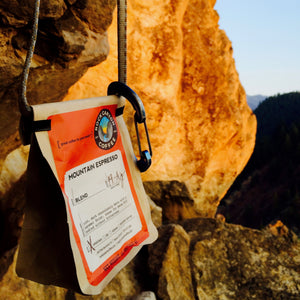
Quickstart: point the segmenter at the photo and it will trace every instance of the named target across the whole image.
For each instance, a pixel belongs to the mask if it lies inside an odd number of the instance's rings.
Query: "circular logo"
[[[96,120],[94,132],[94,136],[96,144],[103,150],[107,150],[113,147],[116,142],[118,134],[117,128],[114,120],[109,110],[108,109],[104,109],[102,110],[101,110]]]

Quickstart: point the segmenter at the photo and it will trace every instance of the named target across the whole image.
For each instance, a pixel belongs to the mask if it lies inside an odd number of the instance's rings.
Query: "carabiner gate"
[[[135,110],[134,121],[135,119],[135,127],[136,131],[139,150],[140,158],[137,162],[137,166],[140,172],[144,172],[150,167],[151,163],[152,151],[151,146],[150,139],[146,123],[146,116],[144,106],[141,100],[137,94],[124,83],[117,81],[119,82],[113,82],[108,86],[107,95],[116,95],[120,97],[122,96],[126,98],[132,105]],[[147,138],[149,152],[148,150],[141,151],[141,147],[140,138],[138,127],[138,122],[139,124],[143,123]]]
[[[146,123],[146,117],[143,122],[144,124],[144,128],[146,133],[148,145],[149,152],[148,150],[141,151],[141,146],[139,133],[138,126],[138,122],[135,116],[135,126],[137,137],[138,144],[140,157],[141,157],[140,160],[137,161],[137,165],[141,173],[145,171],[150,167],[151,163],[152,152],[150,140],[148,131]]]

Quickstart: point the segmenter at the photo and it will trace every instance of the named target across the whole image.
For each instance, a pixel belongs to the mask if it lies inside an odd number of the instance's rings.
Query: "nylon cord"
[[[19,109],[21,113],[21,115],[26,115],[31,114],[32,110],[28,103],[26,95],[27,91],[27,89],[28,77],[31,64],[34,51],[37,38],[38,26],[39,17],[40,5],[40,0],[35,0],[34,14],[34,18],[33,22],[32,31],[31,41],[29,49],[27,53],[23,72],[22,76],[21,91],[19,99]]]
[[[126,84],[127,78],[127,0],[118,0],[117,2],[118,16],[118,66],[118,80],[123,83]]]
[[[127,0],[117,0],[118,18],[118,80],[126,85],[127,77]],[[40,0],[35,0],[34,23],[33,21],[32,32],[30,47],[27,53],[22,78],[21,91],[19,99],[19,109],[22,115],[26,115],[32,111],[28,103],[26,93],[27,95],[27,86],[30,67],[34,51],[37,38],[40,6]]]

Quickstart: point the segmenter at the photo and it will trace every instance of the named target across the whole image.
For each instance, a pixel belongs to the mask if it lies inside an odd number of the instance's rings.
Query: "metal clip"
[[[139,135],[138,124],[139,123],[136,119],[136,113],[135,116],[135,126],[137,137],[138,144],[140,157],[141,157],[140,160],[137,161],[137,165],[141,173],[142,172],[146,171],[150,166],[151,164],[152,150],[149,135],[146,123],[146,117],[142,123],[144,123],[144,127],[146,134],[147,138],[148,146],[149,151],[147,150],[142,151],[141,148],[140,137]]]
[[[107,95],[113,95],[122,96],[126,98],[132,105],[135,110],[134,118],[138,144],[139,150],[140,158],[137,162],[137,166],[141,172],[145,172],[149,168],[151,164],[152,151],[151,146],[149,135],[146,123],[146,116],[144,106],[141,100],[137,94],[125,84],[121,82],[112,82],[108,88]],[[138,122],[139,124],[143,123],[147,138],[149,152],[148,150],[141,151],[141,147],[140,138],[138,127]]]

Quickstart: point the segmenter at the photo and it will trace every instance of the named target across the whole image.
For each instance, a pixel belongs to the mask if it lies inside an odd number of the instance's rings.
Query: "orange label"
[[[67,207],[72,223],[73,232],[89,282],[93,285],[99,284],[103,279],[130,251],[133,247],[142,243],[149,235],[147,227],[137,196],[132,179],[115,115],[117,105],[109,105],[50,116],[51,124],[51,130],[49,136],[51,146],[61,188],[67,199]]]

